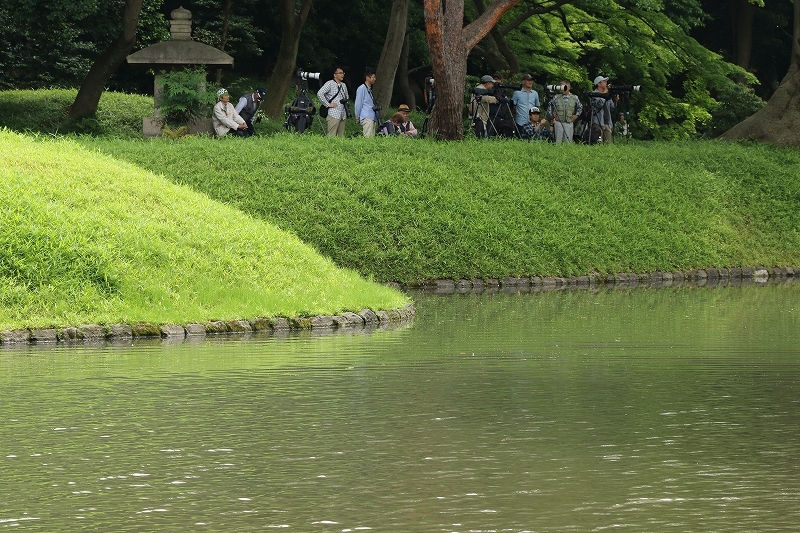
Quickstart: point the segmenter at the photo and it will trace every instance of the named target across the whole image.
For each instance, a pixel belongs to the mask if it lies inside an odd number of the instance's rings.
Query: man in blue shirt
[[[529,109],[539,106],[539,96],[537,92],[532,89],[533,85],[533,77],[529,74],[522,75],[522,90],[515,91],[512,96],[512,101],[515,107],[515,121],[518,129],[522,128],[525,124],[529,123]]]
[[[375,70],[367,69],[365,73],[365,83],[359,86],[356,93],[355,112],[357,122],[362,125],[364,137],[371,137],[375,136],[376,125],[378,122],[379,118],[376,112],[376,106],[373,95],[372,88],[376,80]]]

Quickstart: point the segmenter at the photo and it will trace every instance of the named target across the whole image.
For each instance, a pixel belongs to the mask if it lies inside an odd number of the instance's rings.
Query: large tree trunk
[[[302,4],[299,10],[295,10],[295,0],[281,0],[281,14],[282,36],[276,63],[266,89],[266,96],[262,108],[267,116],[274,119],[279,119],[282,115],[287,95],[295,69],[295,63],[299,47],[300,36],[312,4],[312,0],[302,0]]]
[[[429,129],[437,139],[448,140],[460,140],[463,136],[462,112],[466,79],[467,55],[509,9],[515,6],[521,0],[493,0],[482,14],[466,27],[462,27],[464,14],[464,0],[448,0],[445,7],[443,0],[424,0],[424,10],[427,40],[436,87],[436,101],[429,124]]]
[[[390,105],[394,86],[395,78],[405,38],[408,18],[409,0],[393,0],[390,18],[385,40],[377,68],[374,92],[376,104],[381,106],[383,116]]]
[[[106,83],[122,63],[136,42],[136,30],[140,13],[142,8],[143,0],[126,0],[122,15],[122,30],[119,36],[108,47],[94,63],[82,84],[68,114],[69,118],[78,118],[95,115]]]
[[[778,145],[800,147],[800,0],[794,0],[794,14],[792,56],[788,72],[778,88],[764,107],[753,115],[724,133],[720,139],[731,140],[750,139]]]

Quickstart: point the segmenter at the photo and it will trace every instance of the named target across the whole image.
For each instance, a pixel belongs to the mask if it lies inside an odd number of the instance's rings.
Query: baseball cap
[[[527,73],[522,75],[521,80],[533,80],[533,78],[529,73],[528,75]]]
[[[608,77],[598,76],[594,79],[594,85],[596,85],[600,83],[602,81],[606,81],[606,83],[609,79]]]
[[[535,106],[531,108],[530,107],[529,114],[540,113],[540,109],[537,107]]]
[[[216,93],[218,98],[220,98],[224,96],[225,94],[229,94],[228,93],[227,89],[223,88],[220,88]]]
[[[482,84],[483,83],[494,82],[494,78],[492,76],[488,75],[483,75],[480,80]]]
[[[264,99],[265,95],[265,89],[260,87],[261,88],[256,89],[256,92],[259,98],[260,99]]]

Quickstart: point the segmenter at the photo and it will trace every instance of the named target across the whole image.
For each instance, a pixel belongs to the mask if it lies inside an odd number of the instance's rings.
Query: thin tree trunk
[[[262,108],[267,116],[274,119],[279,119],[282,115],[287,94],[296,68],[295,64],[299,47],[299,42],[303,27],[311,8],[312,0],[303,0],[298,11],[295,7],[295,0],[281,0],[281,14],[282,36],[276,63],[266,89],[266,96]]]
[[[221,43],[220,50],[224,52],[226,44],[229,22],[229,18],[231,10],[232,4],[232,0],[226,0],[224,8],[224,13],[222,29],[221,34]],[[217,86],[221,85],[222,69],[218,68],[216,72],[216,84]]]
[[[408,13],[410,0],[393,0],[391,14],[384,44],[376,71],[376,80],[374,88],[375,102],[382,107],[381,115],[385,115],[390,104],[394,86],[395,78],[405,38],[408,18]]]
[[[517,74],[520,71],[519,60],[504,40],[504,35],[497,26],[494,26],[486,37],[481,41],[482,45],[482,56],[487,60],[494,71],[510,71]],[[484,13],[486,8],[483,0],[473,0],[476,11],[479,15]]]
[[[416,108],[416,100],[415,95],[410,85],[409,80],[408,62],[410,45],[408,31],[405,36],[398,66],[398,70],[396,76],[396,81],[399,86],[399,90],[403,98],[403,103],[406,103],[413,112]]]
[[[77,118],[95,115],[107,81],[120,66],[136,42],[136,30],[140,13],[142,8],[143,0],[126,0],[122,15],[122,30],[119,36],[106,49],[94,63],[82,84],[68,114],[69,118]]]
[[[746,70],[750,71],[751,63],[753,36],[753,21],[756,10],[756,6],[748,0],[740,0],[736,1],[732,1],[730,14],[733,39],[732,54],[732,62]],[[743,75],[738,77],[738,81],[743,84],[745,80]]]

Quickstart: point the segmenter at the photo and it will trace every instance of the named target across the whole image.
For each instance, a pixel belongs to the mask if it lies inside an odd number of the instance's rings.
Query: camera
[[[321,73],[317,72],[307,72],[300,70],[296,71],[296,76],[304,80],[314,79],[315,80],[319,80],[320,76]]]
[[[545,85],[546,89],[551,92],[562,92],[566,89],[567,85]]]
[[[609,92],[621,93],[640,92],[641,90],[641,85],[609,85]]]
[[[493,89],[487,89],[481,86],[482,87],[476,87],[471,89],[472,94],[476,95],[477,96],[481,96],[494,95],[496,91],[495,91],[494,87]]]
[[[510,89],[508,90],[518,91],[522,90],[522,85],[507,85],[499,83],[495,83],[495,87],[496,91],[500,92],[504,89]]]
[[[435,86],[435,79],[432,77],[427,77],[425,81],[427,82],[425,83],[431,86]]]

